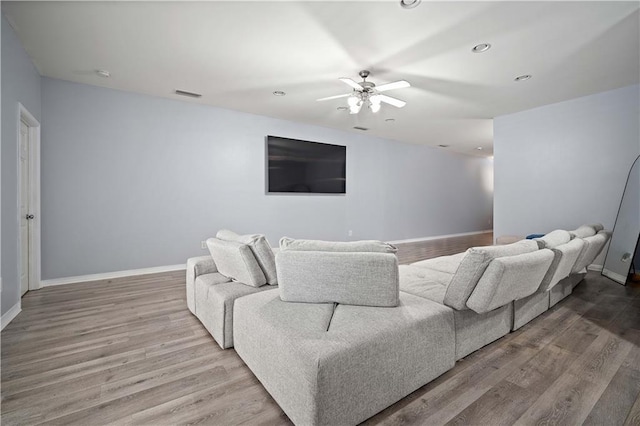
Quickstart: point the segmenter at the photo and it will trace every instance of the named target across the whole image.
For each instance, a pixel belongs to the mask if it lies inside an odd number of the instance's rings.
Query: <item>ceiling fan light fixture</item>
[[[360,100],[357,96],[353,95],[347,99],[347,102],[350,108],[352,108],[352,109],[357,106],[360,101]]]
[[[372,102],[370,104],[370,108],[373,113],[377,113],[380,109],[381,107],[380,103],[376,103]]]
[[[411,9],[417,7],[421,2],[421,0],[400,0],[400,6],[403,8],[407,9]]]

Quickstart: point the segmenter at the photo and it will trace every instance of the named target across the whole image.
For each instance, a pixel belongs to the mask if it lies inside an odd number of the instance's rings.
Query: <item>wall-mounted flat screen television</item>
[[[344,194],[346,190],[346,146],[298,140],[274,136],[267,136],[267,193],[303,193],[326,194]]]

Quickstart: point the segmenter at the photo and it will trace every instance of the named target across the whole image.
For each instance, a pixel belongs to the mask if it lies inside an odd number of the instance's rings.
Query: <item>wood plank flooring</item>
[[[460,253],[471,247],[493,245],[493,232],[486,232],[488,233],[475,234],[452,237],[401,243],[394,244],[398,249],[397,256],[400,264],[409,264],[420,260]]]
[[[179,272],[47,288],[27,294],[23,299],[23,310],[1,334],[1,421],[3,425],[51,424],[56,425],[168,425],[179,424],[234,425],[241,424],[286,425],[290,421],[232,349],[222,351],[185,305],[184,273]],[[623,287],[591,271],[572,295],[528,325],[459,361],[454,368],[364,423],[368,425],[510,425],[577,425],[640,425],[640,288]]]

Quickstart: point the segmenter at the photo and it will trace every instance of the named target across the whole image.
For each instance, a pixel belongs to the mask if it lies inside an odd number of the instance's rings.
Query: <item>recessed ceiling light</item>
[[[387,122],[393,122],[396,120],[393,118],[388,118],[384,120]]]
[[[96,70],[96,74],[101,77],[105,78],[109,78],[110,76],[110,72],[107,70]]]
[[[400,4],[402,8],[409,9],[411,9],[417,7],[421,2],[421,0],[400,0]]]
[[[438,146],[442,148],[446,148],[450,146],[451,145],[445,144],[439,144]]]
[[[487,43],[482,43],[473,47],[472,50],[473,53],[481,53],[485,52],[491,48],[491,44]]]
[[[274,90],[273,95],[278,96],[284,96],[287,94],[283,91],[275,91]]]
[[[479,146],[475,148],[477,149],[475,150],[483,150],[483,147]]]
[[[337,107],[337,110],[340,111],[344,111],[348,110],[348,107],[344,106],[341,106]]]
[[[522,75],[515,78],[514,81],[519,82],[528,80],[532,78],[532,75]]]
[[[358,126],[354,126],[353,128],[357,130],[366,131],[369,129],[364,127]]]

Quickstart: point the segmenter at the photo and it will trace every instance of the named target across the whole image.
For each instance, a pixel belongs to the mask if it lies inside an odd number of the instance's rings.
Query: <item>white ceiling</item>
[[[492,155],[492,117],[637,83],[640,79],[639,2],[425,2],[411,10],[402,9],[397,1],[351,2],[1,2],[4,12],[42,76],[166,97],[356,132],[353,126],[367,126],[369,135],[433,146],[447,144],[450,150],[476,155]],[[317,103],[316,99],[350,91],[338,78],[349,77],[359,81],[359,70],[371,69],[370,81],[380,84],[406,78],[413,87],[386,92],[408,102],[402,110],[385,104],[377,115],[366,110],[355,116],[335,108],[346,104],[345,98]],[[202,93],[202,99],[192,100],[172,94],[177,89]],[[472,46],[489,42],[493,48],[482,54],[471,53]],[[532,80],[514,83],[516,75],[533,74]],[[96,69],[110,70],[111,78],[97,77]],[[277,89],[288,93],[283,98],[271,95]]]

